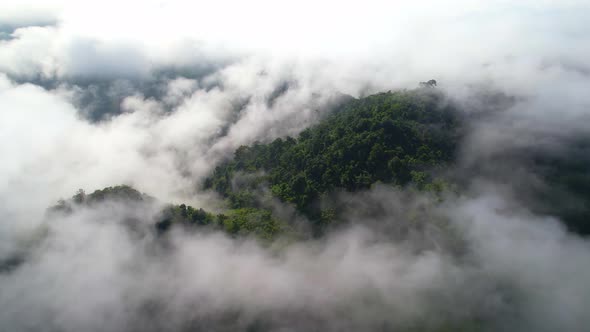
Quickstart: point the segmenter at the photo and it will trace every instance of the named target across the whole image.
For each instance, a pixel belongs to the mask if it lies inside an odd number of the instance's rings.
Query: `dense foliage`
[[[177,225],[189,228],[198,227],[208,227],[222,230],[233,236],[244,235],[253,235],[262,240],[272,240],[279,234],[286,234],[290,231],[287,225],[272,216],[270,211],[264,209],[248,208],[231,209],[219,214],[215,214],[206,211],[201,208],[197,209],[184,204],[176,205],[170,204],[163,207],[162,211],[156,216],[154,222],[156,231],[162,233]],[[153,202],[153,198],[126,185],[109,187],[87,194],[81,189],[68,200],[60,200],[57,205],[50,208],[50,212],[71,213],[74,208],[81,206],[89,206],[110,201],[127,204],[134,203],[139,204]]]
[[[321,210],[317,205],[321,196],[338,188],[350,191],[365,189],[377,182],[381,182],[404,186],[412,182],[421,189],[441,190],[442,182],[433,180],[433,172],[453,159],[458,141],[458,119],[453,108],[444,102],[442,95],[436,91],[428,89],[381,93],[364,98],[352,100],[317,125],[303,131],[298,138],[279,138],[268,144],[257,143],[251,146],[242,146],[236,151],[233,159],[217,167],[211,177],[206,180],[205,187],[214,189],[228,199],[232,207],[250,207],[256,204],[252,189],[261,184],[268,184],[273,195],[286,202],[291,203],[313,220],[320,221],[330,212]],[[236,183],[235,177],[244,173],[249,174],[245,186]]]
[[[353,192],[366,189],[379,182],[423,191],[442,192],[448,185],[440,173],[454,161],[464,128],[452,104],[446,103],[441,93],[431,89],[420,89],[412,91],[390,92],[348,101],[318,124],[305,130],[297,137],[279,138],[267,144],[258,143],[238,148],[232,159],[220,165],[205,182],[205,187],[216,191],[225,198],[228,208],[221,213],[215,213],[183,204],[168,204],[155,213],[152,230],[162,238],[173,226],[187,230],[220,230],[234,237],[251,235],[266,243],[270,243],[279,236],[298,236],[289,222],[274,215],[269,203],[274,198],[289,203],[313,222],[312,229],[320,233],[335,220],[339,220],[337,204],[326,204],[327,196],[334,191],[343,190]],[[521,189],[531,201],[527,206],[531,211],[557,216],[578,233],[590,234],[590,225],[587,221],[590,211],[590,176],[587,171],[590,164],[590,146],[585,139],[568,143],[568,147],[553,152],[544,150],[508,151],[498,157],[499,163],[506,163],[505,168],[492,167],[502,180],[513,181],[516,177],[506,171],[512,164],[506,161],[515,160],[531,174],[541,179],[542,185]],[[149,203],[155,200],[128,186],[116,186],[97,190],[88,195],[81,189],[70,200],[62,200],[50,211],[70,213],[78,206],[91,206],[110,201],[129,203]],[[409,227],[419,230],[427,225],[435,225],[438,232],[444,232],[444,242],[425,231],[435,245],[459,257],[465,246],[457,234],[443,221],[433,218],[420,206],[408,206],[402,213],[408,212],[408,226],[396,220],[396,229],[401,237],[410,234]],[[426,325],[408,326],[406,331],[484,331],[485,322],[477,317],[465,317]],[[24,261],[19,255],[0,263],[0,272],[10,270]],[[486,178],[485,164],[479,168],[468,172]],[[410,189],[403,194],[423,194]],[[379,204],[369,210],[379,213]],[[250,330],[265,330],[261,326]]]
[[[100,190],[96,190],[90,194],[86,194],[84,190],[80,189],[78,191],[71,199],[67,200],[62,199],[54,206],[50,208],[51,211],[62,212],[70,212],[75,205],[93,205],[107,201],[134,202],[148,202],[154,199],[148,195],[142,193],[127,185],[118,185],[120,186],[107,187]]]
[[[205,182],[205,187],[216,191],[226,198],[228,208],[224,213],[216,214],[182,204],[165,207],[156,223],[157,229],[163,231],[174,225],[214,227],[233,235],[255,234],[258,238],[271,240],[291,229],[286,221],[272,214],[268,201],[273,197],[290,204],[313,222],[313,229],[320,232],[339,217],[340,205],[327,203],[330,193],[338,190],[355,191],[366,189],[378,182],[399,186],[410,185],[419,190],[440,192],[449,185],[439,174],[454,160],[464,128],[455,110],[436,89],[418,89],[417,90],[382,93],[359,99],[348,99],[318,124],[305,130],[297,137],[279,138],[267,144],[258,143],[237,148],[233,158],[218,166]],[[548,185],[532,188],[525,194],[534,200],[529,204],[533,211],[559,216],[573,231],[590,235],[589,216],[590,179],[587,170],[589,164],[587,139],[567,143],[566,152],[529,151],[507,152],[508,156],[499,156],[500,161],[513,159],[528,160],[527,170],[543,179]],[[75,204],[91,205],[108,200],[135,202],[149,201],[153,199],[128,186],[115,186],[85,194],[82,189],[68,201],[61,200],[52,210],[69,212]],[[483,171],[470,173],[486,175]]]
[[[165,208],[160,219],[156,224],[157,229],[161,232],[168,230],[172,225],[182,225],[186,227],[193,227],[206,226],[215,229],[220,229],[233,236],[242,235],[255,235],[258,239],[265,240],[271,240],[280,234],[284,234],[288,232],[288,226],[272,216],[270,211],[262,209],[250,208],[244,208],[229,210],[227,212],[216,215],[206,211],[201,208],[197,209],[183,204],[178,205],[171,205]]]

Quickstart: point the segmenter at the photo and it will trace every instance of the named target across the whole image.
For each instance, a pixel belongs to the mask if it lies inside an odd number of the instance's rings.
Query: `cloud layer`
[[[519,186],[544,185],[524,166],[531,150],[568,156],[571,142],[590,135],[590,49],[586,1],[453,1],[442,3],[386,1],[279,4],[263,0],[246,3],[163,1],[124,2],[12,1],[0,4],[0,173],[0,263],[25,254],[27,263],[0,272],[0,328],[13,331],[229,330],[370,330],[412,328],[417,321],[432,326],[468,320],[497,331],[583,331],[589,322],[583,311],[590,303],[590,243],[564,230],[556,218],[533,211]],[[72,216],[47,220],[46,207],[82,188],[92,190],[124,182],[165,201],[182,202],[215,210],[222,205],[212,194],[200,191],[200,184],[211,170],[241,145],[296,134],[317,121],[346,95],[357,97],[381,91],[416,87],[418,81],[436,78],[448,101],[460,105],[470,126],[455,173],[462,174],[469,192],[439,205],[430,198],[382,187],[351,196],[350,226],[321,240],[269,249],[248,241],[236,241],[214,233],[185,234],[176,231],[163,241],[150,230],[158,206],[130,207],[114,203],[76,211]],[[403,236],[400,229],[411,222],[407,215],[424,210],[424,228]],[[141,227],[132,230],[123,222],[130,216],[142,221]],[[379,217],[370,213],[376,204],[382,208]]]
[[[427,197],[418,198],[415,203],[430,208],[418,220],[432,228],[429,236],[422,239],[407,237],[400,241],[394,230],[401,224],[417,222],[403,219],[414,210],[407,208],[408,194],[385,187],[378,187],[357,199],[390,206],[381,216],[378,230],[359,217],[364,213],[375,215],[374,211],[356,209],[355,226],[335,233],[322,240],[293,244],[273,252],[250,241],[236,241],[218,233],[188,233],[178,230],[160,239],[153,231],[149,209],[111,202],[99,207],[78,209],[69,217],[52,220],[45,227],[45,237],[38,237],[25,263],[12,272],[0,274],[3,290],[1,297],[3,327],[12,330],[88,331],[151,330],[245,330],[256,327],[266,330],[326,330],[359,329],[363,330],[398,329],[471,323],[492,330],[583,331],[589,322],[585,311],[590,293],[587,283],[590,272],[590,243],[567,233],[557,221],[535,216],[521,208],[516,208],[494,191],[479,192],[476,196],[453,198],[440,208]],[[465,252],[458,257],[443,248],[419,249],[416,245],[433,240],[433,232],[458,234],[464,241],[452,244]],[[131,216],[144,222],[131,227],[126,222]]]

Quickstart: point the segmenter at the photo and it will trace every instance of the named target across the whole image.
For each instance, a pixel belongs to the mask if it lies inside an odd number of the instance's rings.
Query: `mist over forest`
[[[247,2],[10,0],[0,3],[0,309],[0,331],[383,331],[416,332],[477,331],[588,331],[590,324],[590,40],[588,1],[372,1],[286,3],[258,0]]]

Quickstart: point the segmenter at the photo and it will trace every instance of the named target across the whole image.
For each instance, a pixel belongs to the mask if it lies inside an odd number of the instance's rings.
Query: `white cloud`
[[[0,307],[10,309],[0,314],[0,320],[19,331],[26,327],[71,330],[121,330],[123,325],[150,329],[141,323],[149,306],[167,302],[172,324],[181,324],[192,318],[222,319],[227,307],[244,311],[246,323],[261,315],[288,312],[294,327],[311,317],[335,330],[373,327],[440,315],[480,315],[501,323],[499,329],[581,331],[588,323],[583,311],[588,305],[588,242],[564,231],[552,218],[534,215],[501,193],[485,191],[450,201],[435,217],[450,218],[469,244],[475,263],[459,262],[434,249],[417,255],[372,229],[349,228],[323,241],[295,245],[273,255],[253,243],[232,241],[218,234],[174,235],[170,243],[176,247],[170,254],[146,237],[135,238],[116,220],[137,213],[149,228],[153,212],[113,206],[77,211],[71,216],[44,224],[44,210],[61,197],[71,196],[79,187],[89,190],[125,183],[165,200],[215,208],[197,186],[216,164],[241,145],[295,134],[316,121],[339,93],[357,96],[384,90],[415,87],[418,81],[436,77],[440,88],[458,102],[476,109],[491,109],[476,93],[498,91],[516,97],[506,110],[473,121],[463,154],[465,164],[487,162],[507,149],[556,144],[563,137],[589,133],[590,42],[585,15],[590,9],[586,1],[426,1],[302,2],[290,4],[259,0],[251,2],[151,1],[5,1],[0,6],[0,32],[11,35],[0,43],[0,259],[8,258],[32,230],[50,229],[50,235],[27,264],[10,273],[0,272]],[[400,209],[407,208],[396,193],[375,189],[372,197]],[[86,110],[99,105],[110,110],[100,122],[88,121]],[[515,305],[522,310],[519,317],[510,316]],[[456,299],[460,306],[439,305]],[[400,216],[390,211],[388,223]]]

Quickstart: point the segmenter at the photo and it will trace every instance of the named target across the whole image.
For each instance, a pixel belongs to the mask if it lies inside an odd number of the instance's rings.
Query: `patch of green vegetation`
[[[135,202],[147,202],[153,200],[153,198],[140,192],[128,185],[121,185],[104,188],[100,190],[96,190],[90,194],[86,194],[84,190],[79,189],[76,194],[69,199],[68,200],[60,199],[56,205],[51,207],[49,210],[53,212],[71,212],[73,207],[76,205],[92,205],[108,201]]]
[[[222,230],[233,236],[242,236],[253,235],[262,240],[267,241],[272,241],[278,236],[289,232],[290,230],[288,225],[273,217],[270,211],[265,209],[247,208],[232,209],[217,215],[206,211],[201,208],[197,209],[183,204],[178,205],[170,205],[163,210],[161,220],[156,223],[157,229],[162,232],[168,230],[171,226],[180,225],[191,227],[208,226],[214,229]]]
[[[231,209],[221,214],[214,214],[201,208],[196,208],[184,204],[176,205],[171,205],[165,206],[155,222],[156,230],[162,233],[176,225],[188,227],[207,227],[222,230],[233,236],[243,236],[252,235],[264,241],[273,241],[277,236],[291,232],[287,224],[273,217],[270,210],[252,207]],[[67,200],[61,200],[49,210],[53,212],[71,213],[76,206],[89,206],[107,201],[132,202],[148,202],[154,199],[150,196],[143,194],[128,185],[122,185],[97,190],[88,195],[81,189],[71,198]]]
[[[382,93],[350,101],[317,125],[304,130],[297,138],[279,138],[268,144],[255,143],[251,146],[242,146],[236,151],[233,159],[217,167],[211,176],[205,181],[204,188],[213,189],[227,198],[233,208],[246,208],[256,206],[252,188],[263,183],[267,183],[271,193],[282,201],[292,203],[302,213],[318,224],[328,223],[332,220],[330,211],[322,211],[317,204],[322,196],[336,189],[351,191],[363,190],[378,182],[401,186],[413,183],[418,189],[439,192],[445,188],[445,182],[435,177],[436,171],[454,159],[459,139],[459,121],[454,108],[444,101],[442,95],[435,91],[418,90]],[[235,176],[242,173],[253,175],[249,187],[236,188],[232,183]]]

